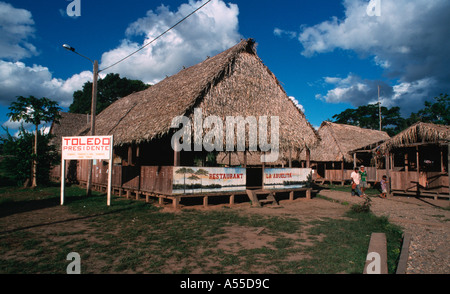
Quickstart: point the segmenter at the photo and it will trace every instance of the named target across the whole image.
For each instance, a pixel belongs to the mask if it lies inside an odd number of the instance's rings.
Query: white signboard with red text
[[[62,137],[62,159],[67,160],[74,160],[89,159],[108,160],[111,158],[112,144],[112,136],[103,136],[91,137],[85,136],[87,137]]]
[[[112,170],[113,140],[113,136],[83,136],[79,137],[62,137],[61,154],[62,159],[61,164],[61,206],[64,202],[65,174],[65,160],[109,160],[107,200],[107,205],[110,206],[111,192]]]

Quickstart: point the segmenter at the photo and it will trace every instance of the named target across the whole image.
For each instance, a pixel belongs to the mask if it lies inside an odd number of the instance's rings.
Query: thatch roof
[[[231,48],[194,66],[184,69],[175,75],[165,79],[146,90],[132,94],[117,101],[100,113],[96,119],[96,135],[114,135],[114,143],[118,146],[148,142],[170,134],[177,130],[171,129],[172,119],[178,116],[187,116],[193,121],[194,108],[201,108],[203,112],[203,117],[214,115],[219,117],[225,122],[226,116],[256,116],[278,116],[280,120],[280,149],[313,147],[319,141],[318,134],[309,123],[303,114],[289,98],[276,78],[257,56],[254,39],[244,40]],[[82,134],[87,134],[89,130],[88,126]]]
[[[51,143],[57,146],[61,145],[61,137],[76,136],[79,132],[88,122],[90,116],[85,114],[79,114],[63,112],[60,112],[61,117],[58,123],[52,123],[49,133],[55,136],[51,141]]]
[[[326,121],[321,124],[321,125],[318,131],[321,138],[320,144],[315,148],[310,150],[310,161],[325,162],[342,161],[342,157],[347,162],[353,162],[353,156],[349,153],[353,150],[375,143],[387,140],[391,137],[385,132],[376,130],[366,129],[351,125],[339,124]],[[301,157],[304,161],[305,156],[303,151]]]
[[[448,144],[450,141],[450,126],[444,125],[440,125],[429,123],[418,122],[405,130],[401,132],[379,146],[379,151],[385,152],[394,148],[402,147],[415,144]]]

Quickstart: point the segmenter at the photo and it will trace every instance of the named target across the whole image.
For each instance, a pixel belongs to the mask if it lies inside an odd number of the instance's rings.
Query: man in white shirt
[[[353,172],[351,173],[352,183],[352,195],[353,197],[356,193],[359,196],[363,195],[360,189],[360,183],[361,179],[358,168],[355,168]]]

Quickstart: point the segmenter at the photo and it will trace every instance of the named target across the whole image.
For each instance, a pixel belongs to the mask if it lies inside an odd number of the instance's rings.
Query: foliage
[[[13,121],[22,121],[26,123],[32,123],[35,127],[34,150],[29,154],[35,154],[32,158],[33,162],[33,171],[31,177],[32,181],[31,182],[32,187],[37,187],[37,171],[38,137],[38,128],[41,123],[56,122],[57,124],[61,116],[60,114],[61,108],[58,107],[58,103],[45,97],[39,98],[32,96],[27,97],[19,96],[16,102],[13,102],[9,108],[11,112],[6,115]]]
[[[26,131],[22,126],[19,131],[18,137],[12,136],[6,128],[6,136],[0,139],[2,161],[0,163],[0,170],[2,175],[2,183],[13,183],[20,186],[32,175],[31,169],[33,160],[35,157],[32,151],[34,142],[34,134]],[[38,131],[38,148],[40,151],[37,156],[37,182],[44,185],[49,183],[49,174],[52,166],[58,163],[58,156],[54,145],[48,145],[52,137],[50,134],[45,135]]]
[[[61,118],[59,113],[61,109],[58,107],[58,103],[49,99],[45,97],[41,98],[37,98],[33,96],[29,96],[28,98],[21,96],[19,96],[16,102],[12,102],[10,108],[9,106],[10,113],[6,114],[11,118],[12,121],[20,121],[22,120],[26,123],[30,123],[35,126],[39,126],[40,124],[45,123],[52,122]]]
[[[411,125],[418,121],[427,122],[437,124],[450,125],[450,97],[446,94],[440,94],[440,96],[434,98],[435,102],[426,101],[424,104],[426,108],[420,110],[416,113],[412,113],[409,119],[409,124]]]
[[[125,78],[120,78],[119,74],[110,73],[104,78],[98,80],[97,89],[97,103],[96,107],[97,114],[99,113],[117,100],[133,93],[147,89],[149,86],[138,80],[132,80]],[[73,95],[73,102],[69,108],[69,112],[74,113],[91,114],[92,88],[92,82],[86,82],[83,87],[83,90],[76,91]]]
[[[379,130],[379,108],[377,104],[370,104],[361,106],[355,109],[347,109],[341,113],[337,114],[332,117],[336,123],[346,124],[358,126],[363,128]],[[393,107],[389,109],[382,106],[381,108],[382,126],[382,130],[387,132],[391,136],[396,134],[400,132],[404,126],[404,119],[400,116],[400,107]]]
[[[401,117],[399,107],[386,108],[386,107],[381,106],[382,130],[387,132],[391,136],[395,135],[417,122],[425,122],[437,124],[450,125],[450,97],[446,94],[441,94],[437,97],[434,97],[434,102],[426,101],[423,108],[416,113],[412,112],[408,118]],[[379,130],[379,108],[377,104],[370,104],[361,106],[355,109],[347,109],[340,113],[333,116],[334,122],[344,124],[354,125],[359,127]]]
[[[351,210],[356,213],[366,213],[370,212],[371,204],[372,200],[367,196],[366,195],[365,200],[362,204],[356,204],[352,205]]]

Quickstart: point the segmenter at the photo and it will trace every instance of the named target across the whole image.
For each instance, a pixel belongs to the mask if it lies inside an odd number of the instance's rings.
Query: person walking
[[[362,164],[359,172],[361,181],[360,182],[360,186],[363,197],[364,196],[366,195],[365,192],[368,186],[367,181],[367,171],[366,173],[365,168]]]
[[[387,182],[387,177],[388,176],[384,175],[383,174],[382,179],[380,182],[381,188],[381,192],[380,197],[382,198],[386,198],[387,192],[387,186],[388,180]]]
[[[362,194],[360,188],[360,184],[361,176],[360,176],[358,168],[355,167],[354,171],[351,173],[352,183],[352,196],[355,196],[356,193],[356,195],[361,197]]]

